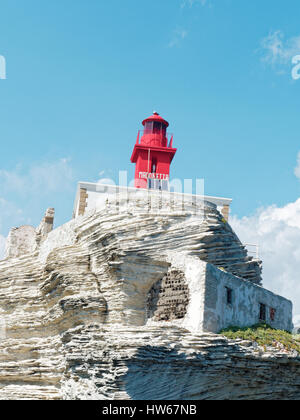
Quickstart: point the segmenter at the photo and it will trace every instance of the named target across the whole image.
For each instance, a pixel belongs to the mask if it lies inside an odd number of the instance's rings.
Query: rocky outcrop
[[[45,240],[48,234],[53,230],[54,218],[55,210],[52,208],[48,208],[45,215],[38,228],[35,228],[32,226],[27,225],[19,227],[12,228],[10,232],[6,241],[5,252],[6,258],[16,258],[33,253],[40,246],[41,242]]]
[[[154,328],[122,329],[118,328],[114,331],[91,326],[85,329],[79,328],[65,338],[65,345],[67,349],[67,363],[69,375],[64,381],[63,386],[64,397],[72,399],[85,398],[151,400],[211,400],[266,399],[270,400],[285,399],[291,400],[300,398],[300,380],[299,369],[300,359],[291,354],[282,353],[270,350],[266,352],[248,342],[227,340],[223,337],[210,334],[193,335],[181,329],[171,328]],[[90,357],[91,351],[93,355],[97,355],[96,359]]]
[[[165,215],[160,212],[131,211],[121,212],[119,204],[107,206],[106,211],[91,214],[74,220],[50,233],[32,253],[18,258],[8,258],[0,263],[0,316],[3,334],[0,343],[0,399],[257,399],[297,399],[300,395],[300,360],[298,354],[269,349],[265,351],[250,343],[231,341],[217,335],[197,332],[197,326],[193,326],[191,309],[197,310],[201,297],[201,276],[195,277],[195,271],[207,265],[202,260],[213,262],[215,267],[223,267],[221,273],[233,277],[232,272],[257,284],[261,281],[259,263],[248,257],[244,248],[229,226],[213,206],[206,204],[204,220],[174,209]]]
[[[47,236],[53,229],[54,222],[55,210],[54,208],[48,208],[45,213],[45,215],[36,231],[37,235],[37,239],[38,245],[39,245],[41,241],[45,240]]]
[[[192,334],[185,330],[173,327],[138,327],[118,327],[112,328],[97,324],[82,325],[69,329],[57,336],[28,337],[22,340],[12,339],[0,343],[0,399],[94,399],[175,400],[245,400],[276,400],[280,399],[295,400],[300,399],[300,358],[295,355],[270,349],[266,351],[249,342],[231,341],[213,334]]]

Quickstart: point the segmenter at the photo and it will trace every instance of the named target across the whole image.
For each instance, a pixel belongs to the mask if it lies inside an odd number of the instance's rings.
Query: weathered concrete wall
[[[188,300],[184,304],[185,315],[183,319],[173,316],[163,320],[163,315],[170,310],[173,300],[183,296],[184,290],[180,291],[167,290],[163,282],[156,283],[151,291],[152,297],[157,304],[156,311],[150,321],[151,326],[155,320],[165,324],[167,320],[169,324],[181,326],[195,333],[208,332],[218,333],[221,329],[231,326],[251,326],[260,322],[260,303],[266,304],[266,322],[276,329],[292,331],[292,303],[288,300],[273,293],[257,285],[234,276],[196,258],[178,253],[169,256],[170,272],[176,270],[181,272],[184,279],[184,285],[187,289]],[[232,304],[227,304],[227,288],[232,289]],[[276,310],[274,322],[270,317],[270,307]],[[180,285],[174,284],[175,289]],[[181,300],[178,304],[182,304]]]
[[[261,287],[250,282],[244,281],[209,264],[206,268],[205,295],[205,306],[203,328],[204,331],[218,332],[222,329],[231,326],[238,326],[242,327],[254,325],[260,322],[260,304],[266,305],[266,322],[276,329],[291,331],[293,327],[292,320],[292,302]],[[232,304],[227,304],[226,288],[232,289]],[[276,309],[275,320],[270,319],[270,308]]]

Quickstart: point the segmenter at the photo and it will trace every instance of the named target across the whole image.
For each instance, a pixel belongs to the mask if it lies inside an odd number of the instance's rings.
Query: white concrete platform
[[[73,216],[74,218],[81,216],[92,210],[102,210],[109,202],[117,202],[118,200],[128,200],[128,202],[136,202],[140,199],[145,199],[145,195],[154,204],[157,200],[159,196],[163,202],[169,202],[183,203],[183,208],[187,210],[194,206],[196,208],[201,209],[204,202],[209,203],[217,207],[219,211],[228,216],[229,210],[232,200],[228,198],[189,194],[153,190],[102,184],[97,183],[79,182],[77,187],[76,198],[75,197]]]

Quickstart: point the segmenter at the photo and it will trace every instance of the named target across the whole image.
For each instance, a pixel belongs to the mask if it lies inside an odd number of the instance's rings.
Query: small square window
[[[260,308],[259,319],[261,321],[266,321],[266,305],[264,304],[260,304]]]
[[[272,308],[270,308],[270,319],[271,321],[275,321],[276,313],[276,309]]]
[[[233,300],[233,293],[232,289],[231,289],[227,287],[226,288],[226,301],[228,305],[231,305]]]

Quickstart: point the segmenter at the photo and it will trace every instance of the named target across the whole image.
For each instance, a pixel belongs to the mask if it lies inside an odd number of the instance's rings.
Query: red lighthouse
[[[135,188],[145,188],[163,190],[168,190],[169,186],[170,166],[175,154],[177,150],[173,148],[173,136],[167,134],[167,128],[170,124],[165,120],[155,111],[153,115],[143,121],[144,131],[139,131],[136,143],[131,158],[131,162],[136,164],[135,175]]]

